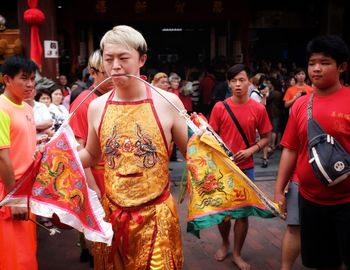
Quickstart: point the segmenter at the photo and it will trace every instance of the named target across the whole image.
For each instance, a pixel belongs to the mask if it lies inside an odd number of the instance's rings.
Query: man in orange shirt
[[[290,108],[299,97],[306,94],[313,92],[313,88],[306,84],[305,81],[306,75],[304,70],[300,68],[295,69],[295,74],[294,76],[296,80],[296,84],[288,88],[284,96],[285,108]]]
[[[16,181],[21,178],[32,163],[36,147],[36,130],[33,111],[31,107],[23,101],[31,95],[35,85],[34,79],[37,68],[36,64],[30,60],[19,56],[14,56],[6,60],[3,66],[3,76],[5,87],[4,94],[0,96],[0,200],[13,188]],[[0,270],[34,270],[38,268],[36,258],[36,227],[32,222],[28,222],[29,215],[27,207],[2,207],[0,210]]]

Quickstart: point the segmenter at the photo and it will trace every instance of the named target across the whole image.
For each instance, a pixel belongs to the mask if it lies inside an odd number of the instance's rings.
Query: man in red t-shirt
[[[204,73],[202,78],[200,79],[199,90],[200,88],[201,98],[201,111],[206,117],[210,114],[211,110],[211,105],[210,107],[212,93],[215,86],[215,84],[216,80],[211,67],[209,67]]]
[[[73,116],[70,121],[70,125],[81,148],[85,147],[87,139],[88,129],[88,125],[87,114],[89,105],[91,101],[113,89],[113,84],[111,79],[103,84],[91,94],[77,110]],[[91,93],[91,90],[105,79],[107,78],[104,71],[102,61],[102,57],[100,51],[101,50],[97,50],[90,55],[88,66],[90,75],[94,78],[94,84],[87,90],[82,92],[73,102],[70,107],[70,112],[73,112],[85,97]],[[90,169],[85,169],[85,172],[90,189],[91,188],[96,191],[97,194],[100,198],[104,191],[104,175],[103,162],[97,163],[97,165]]]
[[[209,122],[211,126],[220,136],[233,153],[235,162],[239,167],[250,179],[254,181],[254,166],[253,155],[262,149],[268,144],[268,140],[272,127],[265,108],[263,105],[249,98],[248,89],[250,84],[248,75],[249,73],[248,68],[241,64],[236,64],[227,71],[227,77],[228,83],[233,95],[225,100],[240,124],[247,139],[249,146],[248,148],[242,136],[226,108],[222,102],[216,103],[212,111]],[[233,262],[237,265],[239,269],[250,269],[250,265],[241,258],[241,252],[248,230],[248,218],[244,217],[236,220],[234,227],[234,237]],[[225,219],[218,227],[223,240],[222,245],[215,254],[215,258],[220,262],[227,256],[229,249],[229,238],[231,222]],[[260,140],[256,142],[256,129],[260,136]]]
[[[92,89],[100,83],[107,77],[104,71],[101,53],[100,50],[96,50],[90,55],[88,65],[90,75],[94,78],[94,84],[89,89],[82,92],[79,95],[70,106],[70,112],[76,111],[70,121],[70,125],[80,146],[79,149],[84,148],[87,142],[88,130],[88,109],[91,102],[99,96],[108,92],[114,88],[112,80],[107,81],[103,84],[91,94]],[[93,167],[84,169],[88,186],[96,192],[98,197],[101,199],[105,191],[104,178],[104,163],[101,161]],[[84,262],[89,260],[89,252],[84,238],[80,237],[81,250],[80,261]],[[79,106],[79,105],[90,93],[91,95]]]
[[[307,127],[307,110],[309,95],[298,99],[292,107],[290,117],[281,144],[285,147],[282,153],[275,189],[275,200],[280,204],[283,211],[285,211],[284,187],[289,180],[295,166],[297,175],[299,179],[299,193],[301,232],[301,252],[303,264],[309,268],[337,269],[344,263],[349,270],[350,267],[350,177],[337,185],[330,187],[324,185],[316,176],[309,162]],[[313,111],[313,117],[327,133],[334,137],[344,148],[350,154],[350,89],[342,86],[339,79],[340,74],[346,70],[349,57],[349,51],[347,45],[337,36],[324,36],[313,39],[307,46],[308,74],[314,86]]]

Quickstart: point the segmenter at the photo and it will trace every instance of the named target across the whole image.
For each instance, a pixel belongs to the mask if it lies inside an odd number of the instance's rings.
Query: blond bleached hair
[[[120,25],[113,27],[113,29],[105,33],[100,42],[100,47],[103,52],[104,48],[104,47],[106,43],[119,44],[127,47],[128,48],[132,48],[138,51],[140,55],[140,56],[146,54],[147,52],[147,44],[144,38],[140,32],[129,26],[125,25]]]
[[[91,69],[91,68],[95,70],[96,71],[100,72],[104,70],[102,59],[101,51],[100,50],[96,50],[90,55],[88,63],[88,68]]]
[[[169,82],[176,81],[180,82],[181,81],[181,77],[177,74],[175,73],[171,73],[169,77]]]
[[[168,79],[168,75],[166,73],[162,72],[159,72],[155,74],[152,81],[152,85],[153,85],[160,81],[160,79],[164,78]]]
[[[254,75],[251,79],[252,84],[255,84],[253,85],[258,86],[261,82],[262,77],[265,77],[265,74],[263,73],[258,73]]]

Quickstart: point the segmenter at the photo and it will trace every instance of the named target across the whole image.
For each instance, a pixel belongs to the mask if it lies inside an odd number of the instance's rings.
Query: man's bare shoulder
[[[110,94],[110,92],[109,92],[95,99],[90,103],[89,108],[88,116],[89,118],[89,123],[92,123],[92,125],[97,131],[98,126],[99,126],[104,109],[106,105],[106,103]]]
[[[100,96],[95,99],[90,103],[90,107],[93,109],[104,108],[104,106],[106,103],[111,93],[109,92],[107,93],[106,93]]]

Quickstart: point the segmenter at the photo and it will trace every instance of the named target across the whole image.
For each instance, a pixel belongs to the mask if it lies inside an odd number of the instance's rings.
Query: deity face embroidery
[[[151,134],[143,133],[140,125],[136,123],[136,138],[134,139],[124,135],[119,135],[117,131],[117,127],[114,125],[112,133],[108,138],[106,142],[105,149],[105,153],[107,161],[107,165],[112,169],[116,169],[116,161],[123,156],[127,156],[134,155],[138,159],[137,166],[144,168],[150,168],[154,166],[158,160],[157,151],[156,145],[152,144],[152,139],[150,135]]]

